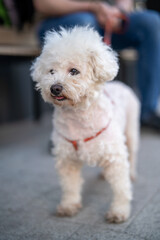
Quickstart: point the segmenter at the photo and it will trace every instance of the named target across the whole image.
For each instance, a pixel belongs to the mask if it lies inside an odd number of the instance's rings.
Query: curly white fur
[[[47,34],[44,47],[40,56],[37,58],[32,67],[32,74],[33,80],[37,82],[37,88],[40,90],[44,100],[55,105],[55,110],[53,120],[54,129],[52,137],[54,144],[54,152],[57,162],[57,168],[61,177],[61,183],[63,191],[63,195],[61,203],[58,209],[59,215],[74,215],[81,206],[81,187],[83,181],[80,174],[80,170],[83,163],[93,166],[98,165],[102,167],[105,178],[109,181],[113,190],[114,197],[108,217],[109,221],[114,222],[120,222],[124,221],[129,217],[130,211],[130,203],[132,196],[130,179],[129,174],[133,179],[135,176],[135,159],[138,146],[139,112],[139,103],[132,90],[120,82],[106,83],[114,78],[118,71],[117,57],[110,47],[104,44],[97,32],[90,28],[86,27],[76,27],[67,31],[62,28],[60,32],[52,31]],[[51,86],[57,84],[63,87],[62,92],[59,94],[63,101],[60,101],[50,90]],[[106,127],[108,123],[108,127],[103,132],[96,137],[84,143],[84,139],[95,136],[97,132]],[[72,143],[67,140],[77,140],[78,147],[77,152]],[[73,68],[78,70],[78,74],[70,74]]]

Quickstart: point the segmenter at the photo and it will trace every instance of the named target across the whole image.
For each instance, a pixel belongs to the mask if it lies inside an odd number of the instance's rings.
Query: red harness
[[[83,139],[83,142],[87,142],[97,137],[98,136],[109,127],[111,120],[111,118],[107,124],[107,126],[103,128],[93,136]],[[78,141],[80,140],[71,140],[65,137],[61,134],[60,134],[64,139],[71,143],[76,151],[78,150]],[[106,90],[104,90],[104,92],[108,97],[113,105],[115,105],[115,103],[110,96]]]
[[[97,137],[98,136],[104,131],[108,128],[111,121],[110,119],[106,127],[103,128],[93,136],[83,139],[83,142],[87,142]],[[78,150],[78,140],[71,140],[63,136],[67,141],[71,143],[76,151]]]

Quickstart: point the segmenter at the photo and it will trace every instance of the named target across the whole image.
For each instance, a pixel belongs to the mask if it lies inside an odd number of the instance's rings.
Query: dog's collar
[[[110,124],[111,120],[112,119],[110,119],[106,126],[106,127],[103,128],[93,136],[86,138],[81,141],[86,142],[87,142],[97,137],[98,136],[108,128]],[[78,150],[78,141],[80,140],[71,140],[67,138],[60,134],[64,139],[71,143],[76,151]]]

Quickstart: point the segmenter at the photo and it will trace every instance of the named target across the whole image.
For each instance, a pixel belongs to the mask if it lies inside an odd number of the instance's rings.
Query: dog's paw
[[[74,203],[76,204],[72,204],[67,206],[59,205],[57,209],[57,216],[64,217],[71,217],[77,214],[78,212],[82,207],[83,206],[79,203]]]
[[[114,212],[110,211],[112,212],[108,212],[106,216],[107,222],[112,223],[120,223],[125,222],[128,218],[129,217],[125,215],[127,214]]]
[[[129,218],[130,212],[130,207],[122,207],[124,208],[114,209],[111,210],[107,213],[106,218],[107,222],[112,223],[120,223],[124,222]]]

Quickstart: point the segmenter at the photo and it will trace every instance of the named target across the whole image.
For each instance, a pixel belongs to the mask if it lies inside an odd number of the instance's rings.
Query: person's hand
[[[94,12],[96,16],[98,21],[102,27],[108,26],[107,27],[109,31],[114,31],[119,29],[120,25],[120,20],[121,12],[118,8],[114,6],[109,6],[111,5],[102,2],[98,2],[95,7]]]

